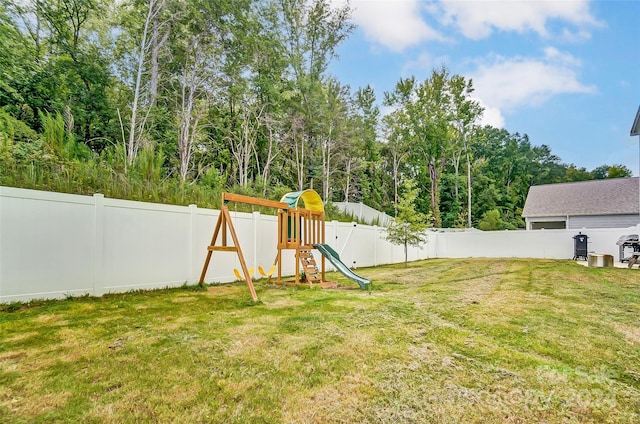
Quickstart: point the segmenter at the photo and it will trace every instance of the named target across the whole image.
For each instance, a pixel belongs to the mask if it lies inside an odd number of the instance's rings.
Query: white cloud
[[[589,34],[584,30],[584,26],[597,26],[602,25],[592,16],[589,6],[589,0],[540,1],[528,0],[504,0],[500,1],[474,0],[463,1],[457,0],[442,0],[440,4],[441,9],[441,22],[446,25],[455,26],[466,38],[479,39],[488,37],[495,31],[513,31],[521,33],[533,31],[544,37],[550,37],[549,21],[556,20],[567,22],[581,29],[574,33],[566,29],[562,29],[562,36],[566,38],[588,38]]]
[[[484,105],[492,108],[496,108],[502,113],[525,107],[539,106],[555,95],[565,94],[594,93],[598,90],[592,85],[586,85],[580,82],[578,72],[581,62],[569,54],[561,52],[554,48],[546,48],[542,57],[525,57],[505,58],[497,55],[489,61],[481,61],[476,71],[470,73],[475,87],[475,95],[482,100]]]
[[[444,41],[445,37],[429,25],[424,19],[421,12],[426,10],[425,5],[418,0],[352,0],[351,4],[353,11],[353,19],[363,32],[368,40],[394,51],[398,52],[424,41],[435,40]],[[337,3],[343,0],[333,0]]]
[[[561,33],[557,37],[557,39],[568,43],[575,43],[590,40],[591,38],[591,33],[583,29],[575,30],[577,31],[572,31],[567,28],[564,28]]]
[[[579,73],[582,63],[577,57],[553,47],[545,47],[539,57],[516,57],[510,58],[494,55],[488,58],[468,62],[476,69],[464,73],[473,80],[474,90],[474,98],[484,109],[481,124],[502,128],[505,124],[505,115],[518,109],[541,106],[552,97],[563,94],[588,94],[598,92],[594,85],[583,84],[579,79]],[[433,57],[423,51],[413,60],[406,63],[403,69],[403,75],[414,74],[429,70],[447,62],[446,57]]]
[[[505,124],[505,119],[500,109],[485,104],[481,98],[475,97],[472,99],[476,101],[484,108],[483,114],[480,120],[480,125],[483,126],[488,125],[497,128],[504,128]]]
[[[589,28],[603,25],[591,13],[589,0],[441,0],[424,1],[420,0],[351,0],[352,18],[370,42],[398,52],[426,41],[450,42],[450,37],[428,23],[427,18],[438,19],[440,24],[454,28],[467,38],[474,39],[488,38],[494,31],[508,31],[520,33],[534,32],[543,37],[572,42],[590,38]],[[551,32],[552,23],[559,22],[564,25]],[[329,0],[336,5],[344,5],[348,0]]]
[[[543,49],[544,53],[544,61],[547,63],[553,63],[557,65],[557,66],[561,66],[577,68],[581,67],[582,63],[581,61],[570,54],[565,52],[563,52],[554,47],[547,47]]]
[[[467,38],[474,39],[488,38],[495,31],[524,33],[533,32],[545,38],[553,38],[557,41],[575,42],[589,39],[591,35],[589,29],[605,25],[594,17],[590,8],[590,0],[433,0],[429,1],[417,0],[351,0],[352,18],[370,42],[397,52],[426,41],[450,41],[451,37],[427,22],[427,18],[438,20],[439,24],[453,28]],[[328,0],[335,5],[343,5],[349,0]]]
[[[413,75],[430,74],[432,69],[442,66],[450,61],[447,56],[434,57],[428,53],[423,51],[413,60],[410,60],[405,63],[402,69],[402,74],[404,76]]]

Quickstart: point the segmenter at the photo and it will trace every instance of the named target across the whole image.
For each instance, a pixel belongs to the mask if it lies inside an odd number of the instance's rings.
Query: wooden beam
[[[277,282],[281,284],[282,269],[281,256],[282,250],[279,246],[278,248],[278,251],[276,261],[277,259],[277,269],[278,273]]]
[[[237,251],[237,248],[234,246],[209,246],[208,249],[210,251],[220,251],[233,252]]]
[[[289,209],[289,205],[285,203],[264,199],[248,196],[225,192],[222,194],[222,198],[223,202],[235,202],[253,205],[260,206],[275,208],[280,209]]]

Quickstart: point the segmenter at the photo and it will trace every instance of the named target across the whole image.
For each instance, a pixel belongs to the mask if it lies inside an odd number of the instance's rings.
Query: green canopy
[[[303,207],[298,205],[299,199],[302,199],[305,209],[315,211],[324,212],[324,205],[322,200],[318,193],[312,189],[308,189],[303,191],[291,192],[284,195],[280,201],[281,202],[286,203],[292,208]]]

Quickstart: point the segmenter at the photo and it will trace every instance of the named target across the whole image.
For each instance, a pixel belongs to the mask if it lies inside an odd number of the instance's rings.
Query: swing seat
[[[245,278],[243,277],[238,269],[234,268],[234,273],[236,277],[240,280],[245,280]],[[249,268],[248,272],[250,276],[252,276],[254,271],[254,270],[253,266],[252,268]]]
[[[276,268],[276,265],[272,265],[267,274],[261,266],[258,266],[258,270],[260,274],[264,277],[271,277]]]

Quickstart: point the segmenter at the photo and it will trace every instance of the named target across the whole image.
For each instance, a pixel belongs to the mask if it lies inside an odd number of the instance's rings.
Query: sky
[[[475,91],[472,96],[486,109],[481,123],[505,129],[511,133],[527,134],[532,145],[548,145],[561,162],[590,170],[602,165],[623,165],[639,176],[639,136],[629,136],[640,102],[640,0],[351,0],[352,20],[357,26],[350,36],[337,50],[338,58],[331,64],[329,72],[354,90],[369,85],[375,90],[380,107],[384,91],[392,91],[399,79],[414,76],[419,82],[427,79],[433,69],[445,65],[450,72],[472,80]],[[330,0],[336,5],[346,0]]]

